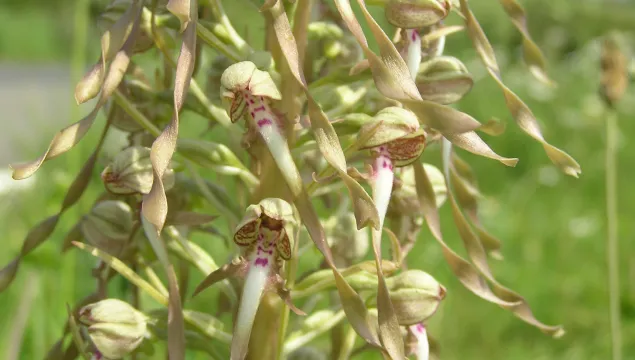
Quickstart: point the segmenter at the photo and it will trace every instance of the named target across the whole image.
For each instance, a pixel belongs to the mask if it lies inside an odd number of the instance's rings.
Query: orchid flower
[[[373,200],[377,208],[380,220],[379,229],[375,231],[380,235],[390,199],[394,180],[394,167],[406,166],[416,160],[421,154],[425,146],[425,132],[419,128],[419,123],[415,114],[406,109],[395,107],[388,107],[378,112],[375,116],[373,121],[366,124],[360,129],[359,138],[369,138],[361,144],[360,149],[370,149],[373,159],[372,167],[373,171],[371,179]],[[371,137],[367,135],[372,132]]]
[[[233,241],[243,249],[243,253],[240,258],[210,274],[196,289],[195,295],[212,284],[231,275],[237,275],[245,278],[245,281],[236,319],[231,346],[231,360],[243,360],[247,353],[249,341],[256,314],[263,294],[267,291],[276,291],[292,310],[298,314],[305,315],[291,303],[288,290],[284,289],[284,281],[281,276],[282,262],[291,258],[294,245],[294,235],[293,228],[296,222],[292,206],[283,200],[275,198],[269,198],[262,200],[259,204],[249,206],[243,219],[236,228]]]

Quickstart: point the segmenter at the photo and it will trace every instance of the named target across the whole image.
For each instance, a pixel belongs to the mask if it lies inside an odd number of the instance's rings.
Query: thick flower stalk
[[[261,299],[265,291],[275,290],[296,313],[304,314],[292,305],[287,290],[284,289],[281,274],[282,262],[291,258],[294,241],[293,227],[296,223],[291,205],[280,199],[269,198],[262,200],[259,204],[249,206],[244,217],[241,222],[236,228],[233,241],[243,249],[243,255],[235,261],[210,274],[196,289],[195,294],[199,292],[208,286],[231,275],[238,275],[245,278],[242,296],[239,306],[234,329],[231,347],[231,360],[243,360],[247,353],[251,332]]]

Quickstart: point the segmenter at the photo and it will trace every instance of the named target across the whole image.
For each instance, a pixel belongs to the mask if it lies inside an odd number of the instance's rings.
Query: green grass
[[[491,265],[499,280],[525,297],[539,320],[552,324],[563,324],[568,334],[554,341],[515,318],[511,314],[472,295],[452,276],[442,258],[440,249],[425,229],[409,260],[436,276],[449,290],[440,312],[431,321],[430,334],[440,341],[442,359],[608,359],[610,352],[610,341],[605,249],[604,180],[604,119],[596,91],[598,84],[598,46],[590,42],[576,42],[575,52],[559,57],[563,45],[553,45],[548,37],[538,37],[552,56],[551,73],[560,86],[549,90],[536,83],[517,60],[517,38],[510,24],[498,14],[490,15],[488,6],[480,6],[475,13],[486,15],[483,24],[494,44],[503,44],[501,62],[504,79],[528,104],[542,123],[545,137],[555,145],[564,149],[579,161],[583,170],[580,180],[567,177],[554,170],[540,146],[514,126],[495,82],[486,78],[464,35],[453,35],[447,51],[464,60],[478,80],[473,91],[459,105],[460,109],[483,121],[495,115],[509,124],[504,136],[484,138],[501,155],[521,158],[517,168],[507,168],[496,162],[459,152],[473,166],[486,199],[482,207],[483,220],[487,228],[503,241],[503,261],[492,260]],[[99,192],[98,167],[90,187],[78,205],[65,214],[55,232],[46,243],[24,259],[14,284],[0,296],[0,358],[4,357],[23,321],[24,329],[20,344],[20,359],[41,359],[61,334],[66,314],[66,304],[73,304],[95,289],[89,272],[96,260],[76,250],[76,261],[70,263],[59,252],[63,238],[81,214],[86,212]],[[17,254],[28,229],[57,211],[69,183],[91,149],[103,123],[103,118],[79,146],[61,157],[46,163],[37,175],[37,187],[32,191],[0,199],[0,218],[4,247],[0,254],[0,265],[6,264]],[[619,196],[622,322],[625,360],[635,357],[635,254],[633,213],[635,173],[629,168],[635,161],[635,151],[627,140],[635,131],[635,93],[632,89],[620,107]],[[68,60],[67,49],[60,52],[58,34],[42,30],[56,28],[57,20],[37,10],[18,15],[0,12],[1,30],[6,28],[21,34],[19,45],[0,37],[0,59],[45,61]],[[447,205],[442,208],[444,237],[458,253],[464,254]],[[223,249],[217,239],[196,238],[207,249]],[[438,163],[439,153],[435,148],[423,154],[426,161]],[[197,298],[190,305],[203,309],[213,296]],[[184,134],[198,133],[201,122],[185,126]],[[115,294],[125,284],[118,280],[112,287]],[[27,317],[20,316],[21,307],[29,307]],[[588,36],[598,36],[605,26],[595,25],[599,32]],[[559,29],[553,22],[543,28]],[[220,262],[225,258],[223,253],[215,259]],[[201,278],[197,273],[192,282]]]

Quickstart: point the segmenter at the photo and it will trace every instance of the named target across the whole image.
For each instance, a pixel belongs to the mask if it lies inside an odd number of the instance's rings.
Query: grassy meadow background
[[[563,175],[552,166],[540,146],[514,126],[497,85],[486,75],[465,34],[451,35],[445,52],[463,60],[476,80],[473,91],[456,106],[483,122],[493,116],[508,122],[506,134],[498,137],[483,136],[497,153],[521,159],[515,169],[461,152],[474,168],[486,198],[482,208],[484,225],[503,242],[504,260],[490,262],[500,281],[525,296],[538,319],[550,324],[563,324],[568,334],[555,341],[499,308],[471,295],[451,274],[436,243],[425,229],[409,260],[411,264],[419,264],[447,287],[448,295],[439,313],[431,320],[430,333],[440,342],[442,359],[609,359],[610,341],[605,246],[604,158],[605,136],[605,114],[597,93],[599,78],[599,37],[614,29],[622,30],[635,50],[635,1],[571,1],[521,0],[529,15],[529,29],[550,62],[549,73],[559,86],[550,88],[535,81],[521,62],[520,37],[495,0],[471,0],[471,6],[496,49],[506,83],[524,99],[541,122],[545,138],[577,159],[583,170],[579,180]],[[53,133],[90,110],[91,105],[74,106],[72,88],[86,65],[98,59],[99,32],[76,15],[78,11],[96,12],[100,8],[81,0],[35,1],[3,0],[0,4],[0,130],[0,166],[5,170],[8,163],[37,157],[44,151]],[[76,250],[60,256],[61,241],[78,218],[88,210],[101,188],[96,170],[91,186],[77,205],[65,213],[51,239],[24,259],[13,285],[0,295],[0,359],[42,359],[61,334],[66,317],[66,307],[95,290],[90,271],[96,260]],[[46,163],[24,189],[0,193],[0,267],[17,255],[29,228],[58,211],[65,191],[92,148],[103,123],[103,116],[79,146],[66,154]],[[635,359],[635,143],[635,85],[619,105],[619,200],[622,326],[625,359]],[[260,19],[249,0],[225,0],[227,10],[245,36],[261,46]],[[457,250],[462,250],[447,205],[441,209],[446,240]],[[199,134],[206,126],[204,119],[191,117],[183,119],[183,136]],[[220,248],[218,262],[224,261],[224,248],[206,237],[195,240],[207,249]],[[426,161],[437,163],[438,151],[432,148],[423,155]],[[111,290],[115,297],[126,285],[124,280],[115,280]],[[205,306],[203,298],[192,302],[199,308]],[[365,353],[358,358],[375,358]],[[2,183],[9,177],[2,172]]]

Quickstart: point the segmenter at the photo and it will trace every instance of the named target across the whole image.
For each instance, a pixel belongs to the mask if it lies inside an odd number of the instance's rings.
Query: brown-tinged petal
[[[511,301],[498,297],[489,287],[486,281],[478,272],[471,263],[464,259],[455,252],[443,241],[438,210],[436,206],[436,201],[433,187],[427,175],[423,166],[419,161],[413,163],[417,188],[417,194],[429,229],[433,236],[442,247],[443,255],[454,274],[465,287],[473,293],[483,299],[505,308],[513,306],[518,302]]]
[[[472,153],[499,161],[505,165],[513,167],[517,164],[518,160],[517,158],[509,158],[503,157],[497,154],[480,138],[476,132],[472,131],[467,133],[455,134],[450,134],[445,137],[453,144]]]
[[[389,153],[395,167],[401,167],[406,166],[415,161],[419,158],[425,148],[426,140],[425,132],[423,130],[419,130],[413,133],[396,140],[390,142],[386,145],[388,154]]]
[[[499,0],[512,22],[521,34],[523,38],[523,55],[525,63],[527,64],[531,73],[539,80],[549,85],[553,85],[552,81],[547,74],[546,61],[540,49],[530,36],[527,26],[527,21],[524,9],[516,0]]]
[[[579,164],[573,158],[563,151],[551,145],[544,139],[537,121],[534,115],[525,103],[512,91],[503,83],[493,49],[490,44],[485,34],[471,11],[468,7],[466,0],[460,0],[461,5],[460,8],[466,22],[468,33],[477,52],[481,58],[491,76],[497,83],[503,92],[507,106],[518,125],[523,131],[542,144],[547,155],[556,166],[567,175],[577,177],[581,171]]]

